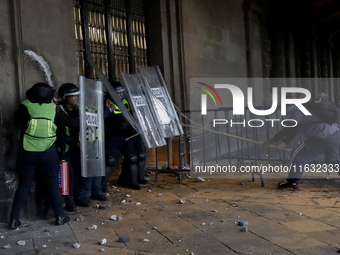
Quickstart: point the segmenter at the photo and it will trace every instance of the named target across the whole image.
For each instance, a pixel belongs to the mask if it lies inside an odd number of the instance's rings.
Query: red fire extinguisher
[[[69,195],[69,165],[67,161],[62,160],[60,163],[60,171],[59,184],[61,195],[65,196],[68,195]]]

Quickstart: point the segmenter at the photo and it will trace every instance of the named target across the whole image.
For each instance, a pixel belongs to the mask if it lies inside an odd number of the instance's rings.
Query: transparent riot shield
[[[176,112],[160,70],[158,66],[153,67],[140,67],[141,74],[144,78],[144,83],[143,90],[147,98],[148,102],[154,109],[155,117],[155,121],[158,121],[158,124],[161,130],[162,135],[166,138],[177,136],[183,134],[183,130]]]
[[[83,177],[105,176],[105,164],[104,141],[104,131],[103,108],[103,97],[102,82],[91,80],[81,76],[80,79],[80,112],[81,156],[81,172]]]
[[[149,148],[153,148],[162,146],[167,144],[162,135],[160,135],[159,128],[152,115],[152,110],[147,103],[145,96],[142,91],[143,82],[142,78],[140,74],[122,74],[123,81],[126,87],[126,92],[127,98],[134,111],[136,118],[141,130],[140,134],[145,144]]]

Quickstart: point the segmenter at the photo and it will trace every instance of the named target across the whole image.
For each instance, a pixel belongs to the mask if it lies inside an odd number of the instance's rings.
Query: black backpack
[[[340,123],[340,109],[327,99],[323,98],[322,99],[316,100],[311,100],[308,102],[304,104],[310,111],[311,113],[316,115],[324,122],[328,124],[339,123]]]

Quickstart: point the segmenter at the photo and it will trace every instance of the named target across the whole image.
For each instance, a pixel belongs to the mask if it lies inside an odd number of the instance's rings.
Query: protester
[[[267,146],[276,145],[278,150],[285,150],[287,145],[293,138],[299,132],[307,138],[303,143],[299,144],[292,153],[291,158],[291,166],[287,181],[287,183],[279,184],[278,188],[291,188],[295,190],[301,190],[301,185],[300,180],[305,167],[321,154],[325,153],[327,155],[326,159],[329,164],[340,164],[339,154],[340,136],[339,125],[330,121],[326,121],[324,116],[316,113],[316,111],[311,111],[311,107],[308,109],[313,115],[305,115],[294,105],[289,108],[287,112],[289,119],[293,119],[298,123],[296,127],[293,128],[289,127],[285,127],[272,138],[262,145]],[[313,106],[312,102],[308,105]]]

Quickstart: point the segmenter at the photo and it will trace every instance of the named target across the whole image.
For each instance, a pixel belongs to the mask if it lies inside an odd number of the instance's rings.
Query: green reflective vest
[[[114,113],[117,114],[121,114],[121,111],[117,105],[115,103],[116,110],[114,110]],[[128,102],[126,99],[123,99],[123,102],[125,106],[126,106],[128,110],[130,110]]]
[[[37,103],[32,103],[28,100],[26,100],[21,103],[26,106],[28,110],[30,116],[30,120],[27,128],[24,134],[23,139],[23,146],[24,150],[28,151],[37,152],[42,152],[47,150],[53,145],[56,140],[56,132],[57,126],[53,123],[56,115],[56,105],[52,103],[45,103],[41,104]]]
[[[69,127],[65,126],[65,131],[67,136],[71,136],[70,132]],[[65,152],[66,152],[68,151],[70,147],[69,145],[65,143]],[[60,108],[67,114],[68,114],[66,110],[63,105],[60,105]]]

